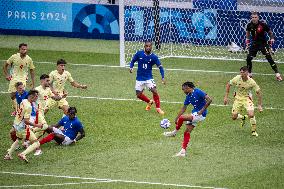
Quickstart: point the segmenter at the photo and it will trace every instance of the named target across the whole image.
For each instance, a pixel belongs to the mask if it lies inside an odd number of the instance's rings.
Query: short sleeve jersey
[[[20,56],[20,53],[19,53],[12,55],[7,61],[7,63],[10,65],[12,65],[13,72],[12,73],[12,77],[14,80],[21,81],[25,81],[28,75],[28,70],[31,69],[35,69],[35,67],[31,58],[27,55],[22,59]]]
[[[246,31],[250,32],[252,41],[256,43],[265,43],[267,41],[266,38],[266,33],[270,31],[270,29],[268,25],[265,23],[260,21],[256,24],[255,24],[251,22],[247,25]]]
[[[74,140],[76,137],[78,133],[83,127],[83,126],[79,119],[76,116],[75,118],[71,120],[68,116],[64,116],[58,123],[58,125],[62,126],[64,127],[63,134],[68,137],[72,140]]]
[[[57,70],[52,71],[49,75],[51,84],[52,83],[53,83],[53,87],[55,91],[59,93],[61,95],[63,95],[63,93],[65,86],[66,82],[69,81],[70,83],[74,82],[74,81],[71,75],[68,71],[64,71],[63,74],[59,74]]]
[[[32,111],[32,106],[30,102],[26,99],[24,99],[21,103],[18,109],[17,110],[17,115],[15,116],[14,123],[15,125],[19,125],[22,121],[22,120],[26,118],[30,118]]]
[[[146,53],[142,50],[140,51],[138,51],[134,56],[131,62],[132,63],[138,62],[138,67],[136,79],[138,81],[144,81],[148,80],[153,79],[152,70],[152,68],[155,64],[158,68],[161,64],[157,56],[153,53],[149,54],[151,55],[144,54]]]
[[[192,93],[187,95],[185,101],[184,100],[184,105],[188,106],[186,105],[192,104],[193,108],[192,113],[200,111],[205,105],[206,104],[206,100],[205,97],[207,94],[203,91],[195,87]],[[202,114],[203,117],[206,117],[207,113],[207,108]]]
[[[229,84],[236,87],[236,93],[235,98],[241,100],[243,99],[247,99],[249,96],[249,92],[253,89],[255,91],[261,90],[260,89],[260,88],[252,78],[248,78],[248,80],[244,81],[243,80],[241,77],[241,75],[237,75],[237,76],[233,78],[233,79],[229,81]]]

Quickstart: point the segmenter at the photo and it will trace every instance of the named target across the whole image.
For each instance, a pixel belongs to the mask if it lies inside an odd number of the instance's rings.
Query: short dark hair
[[[251,14],[251,15],[255,15],[259,16],[259,13],[255,11],[254,10]]]
[[[19,45],[19,49],[23,46],[27,46],[27,44],[26,43],[22,43],[20,44]]]
[[[67,64],[67,63],[64,59],[60,59],[57,61],[57,65],[63,64]]]
[[[32,90],[34,89],[30,90],[28,93],[28,96],[34,96],[39,93],[37,90]]]
[[[248,67],[246,66],[244,66],[240,68],[240,71],[248,71]]]
[[[76,114],[77,112],[77,111],[76,107],[69,107],[67,112],[72,114]]]
[[[184,83],[183,82],[182,87],[183,87],[187,86],[191,88],[195,88],[195,84],[194,86],[193,82],[190,82],[188,81]]]
[[[43,74],[40,76],[40,80],[42,80],[50,77],[48,76],[50,75],[44,74]]]
[[[20,86],[21,85],[23,85],[23,82],[17,82],[15,85],[16,88]]]
[[[150,41],[145,41],[144,45],[145,44],[146,46],[146,43],[150,43],[152,46],[152,42]]]

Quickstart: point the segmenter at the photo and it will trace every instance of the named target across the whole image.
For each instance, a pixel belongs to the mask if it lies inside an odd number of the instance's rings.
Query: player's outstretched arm
[[[262,104],[262,95],[260,90],[259,90],[255,92],[257,93],[256,94],[258,98],[258,108],[259,112],[262,112],[263,111]]]
[[[227,105],[228,103],[228,95],[230,91],[230,85],[231,87],[230,83],[227,83],[226,88],[224,99],[224,105]]]
[[[70,83],[72,84],[71,85],[74,87],[83,89],[87,89],[87,85],[80,84],[75,81],[74,81]]]

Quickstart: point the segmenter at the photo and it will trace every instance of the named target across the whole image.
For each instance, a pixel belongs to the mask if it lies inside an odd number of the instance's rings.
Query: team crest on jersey
[[[263,32],[263,28],[260,24],[257,28],[257,33],[262,33]]]

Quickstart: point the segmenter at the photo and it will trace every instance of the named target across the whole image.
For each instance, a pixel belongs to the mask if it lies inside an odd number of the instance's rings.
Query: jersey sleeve
[[[254,91],[259,91],[260,89],[259,85],[257,85],[257,84],[254,80],[253,82],[253,86],[252,87]]]
[[[78,120],[77,121],[76,126],[78,131],[82,129],[83,127],[82,123]]]
[[[235,77],[229,81],[229,84],[232,85],[236,85],[238,80],[238,76]]]
[[[186,99],[184,101],[184,105],[186,106],[190,104],[191,103],[189,99],[188,98],[187,96]]]
[[[262,23],[263,29],[265,32],[269,32],[270,30],[270,28],[267,23],[263,22]]]
[[[58,123],[59,126],[64,126],[65,115]]]
[[[7,61],[8,65],[10,65],[14,62],[15,58],[15,55],[12,55]]]
[[[155,63],[157,66],[158,68],[161,64],[161,63],[158,57],[158,56],[155,55],[155,60],[154,58]]]
[[[35,67],[31,58],[30,58],[28,67],[30,68],[28,69],[33,69],[31,70],[35,69]]]
[[[68,78],[67,79],[70,83],[74,82],[74,80],[71,75],[72,74],[68,72]]]
[[[198,96],[204,99],[205,99],[206,94],[207,95],[204,91],[200,90],[198,90],[197,93]]]
[[[24,104],[24,116],[23,114],[24,118],[30,118],[32,111],[32,107],[27,105],[28,104]]]
[[[250,28],[251,24],[249,22],[246,27],[246,31],[250,32],[251,28],[251,26]]]
[[[139,50],[133,57],[130,63],[130,68],[133,68],[134,66],[134,64],[137,60],[138,62],[139,56]]]

